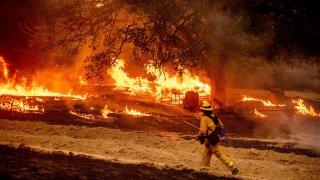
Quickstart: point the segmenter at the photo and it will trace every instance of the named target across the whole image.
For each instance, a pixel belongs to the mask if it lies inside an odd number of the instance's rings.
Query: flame
[[[303,102],[304,102],[304,100],[300,98],[297,100],[292,100],[292,103],[296,105],[295,108],[298,112],[300,114],[313,116],[317,116],[320,117],[320,112],[318,115],[315,111],[314,109],[310,104],[310,107],[308,108],[305,106]]]
[[[254,112],[255,115],[260,118],[265,118],[266,116],[266,115],[260,112],[255,109]]]
[[[23,99],[25,100],[19,99],[15,99],[7,97],[2,97],[1,100],[0,104],[0,108],[1,110],[12,111],[20,112],[25,113],[44,113],[44,109],[42,108],[40,109],[38,105],[30,105],[27,100],[28,98]]]
[[[9,79],[8,77],[8,73],[7,64],[1,56],[0,57],[0,61],[3,65],[3,76],[6,78],[7,82],[5,83],[0,83],[0,95],[24,96],[37,96],[37,97],[41,96],[62,97],[71,97],[75,99],[85,100],[86,99],[86,95],[75,95],[71,93],[71,89],[69,93],[65,94],[60,93],[56,92],[52,92],[42,86],[37,85],[34,81],[31,86],[26,86],[26,83],[23,83],[17,84],[14,78],[13,79]],[[26,82],[26,78],[21,78],[22,82]]]
[[[277,107],[275,106],[279,107],[286,106],[285,104],[279,104],[277,105],[270,102],[272,101],[263,101],[265,100],[250,97],[244,96],[241,101],[245,102],[246,101],[258,101],[263,103],[265,107],[266,106],[270,106]]]
[[[94,119],[94,116],[90,114],[78,113],[73,111],[69,111],[70,114],[80,117],[86,119],[90,119],[88,120]]]
[[[11,83],[6,83],[8,84],[0,84],[0,95],[5,95],[24,96],[42,96],[61,97],[71,97],[75,99],[85,100],[86,99],[86,95],[75,95],[70,92],[66,94],[64,94],[56,92],[52,92],[45,88],[41,86],[38,86],[34,84],[33,83],[31,87],[27,87],[23,85],[15,85]]]
[[[157,92],[157,99],[162,98],[164,94],[163,91],[167,89],[175,90],[176,92],[184,95],[187,91],[198,91],[200,96],[209,96],[211,92],[211,87],[207,84],[201,83],[198,76],[192,76],[189,72],[188,70],[185,70],[183,77],[180,78],[176,76],[171,76],[166,72],[162,72],[162,73],[153,66],[149,64],[147,67],[147,73],[150,74],[154,75],[156,78],[155,83],[157,84],[156,88]]]
[[[2,65],[3,77],[4,75],[5,79],[8,79],[8,71],[9,73],[7,66],[7,64],[3,58],[3,57],[0,56],[0,62]]]
[[[128,91],[133,94],[133,93],[142,92],[150,92],[151,88],[149,86],[149,81],[140,77],[136,78],[130,78],[124,70],[124,61],[119,59],[117,65],[110,69],[109,73],[111,76],[116,82],[116,88],[119,89],[124,89],[128,88]]]
[[[79,78],[79,84],[82,86],[89,84],[88,83],[84,78],[83,80],[81,76],[77,77]]]
[[[104,7],[104,2],[103,4],[102,0],[99,1],[95,3],[95,7],[100,8]]]
[[[108,110],[108,105],[105,105],[103,109],[102,111],[101,109],[101,113],[104,118],[107,118],[109,113],[113,113],[112,112],[109,108]]]
[[[43,102],[43,99],[42,99],[38,97],[36,97],[36,100],[39,102]]]
[[[137,116],[151,116],[149,114],[143,113],[136,110],[132,109],[129,110],[126,105],[125,112],[125,113],[130,115]]]
[[[147,73],[152,75],[156,78],[153,82],[141,77],[130,78],[124,70],[124,61],[119,58],[118,64],[114,67],[108,72],[111,76],[116,82],[116,89],[127,90],[130,94],[141,93],[149,93],[155,95],[157,100],[171,100],[171,94],[181,95],[181,100],[184,96],[185,92],[190,91],[194,91],[199,92],[199,96],[209,96],[211,92],[210,86],[201,82],[200,81],[198,76],[192,76],[186,69],[184,74],[181,78],[177,76],[170,76],[169,73],[165,72],[162,73],[153,66],[149,64],[146,68]],[[152,85],[156,88],[151,88]]]

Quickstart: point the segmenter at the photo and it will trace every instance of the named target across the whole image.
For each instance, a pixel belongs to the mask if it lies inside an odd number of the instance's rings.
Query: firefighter
[[[225,155],[223,154],[220,143],[220,135],[218,134],[210,134],[213,133],[217,133],[219,132],[215,131],[218,127],[223,127],[222,123],[213,113],[211,105],[206,101],[203,101],[200,107],[203,113],[203,117],[201,118],[200,127],[198,135],[198,139],[200,140],[201,144],[204,144],[204,149],[202,154],[201,169],[204,170],[209,170],[210,166],[210,161],[213,153],[224,165],[225,165],[229,168],[233,175],[236,175],[239,171],[235,166],[233,162]],[[217,138],[210,138],[215,135],[216,135]],[[213,121],[213,118],[216,118],[216,122]]]

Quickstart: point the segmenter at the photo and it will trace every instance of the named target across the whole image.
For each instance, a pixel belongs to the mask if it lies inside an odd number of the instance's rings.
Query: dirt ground
[[[185,169],[179,170],[168,168],[159,169],[147,164],[124,164],[107,161],[96,159],[83,155],[75,155],[71,154],[67,155],[61,152],[49,153],[35,151],[23,146],[16,148],[3,145],[0,145],[0,158],[1,162],[0,167],[0,179],[26,179],[24,178],[31,179],[226,179],[223,177],[218,177],[210,174],[198,172],[191,169]]]
[[[65,111],[57,111],[51,110],[41,114],[28,114],[0,111],[0,179],[7,179],[117,179],[238,179],[320,179],[320,132],[320,120],[316,118],[307,118],[299,116],[288,117],[281,111],[269,111],[267,119],[256,119],[250,113],[239,115],[228,113],[221,114],[220,117],[227,130],[227,135],[221,142],[224,153],[232,159],[240,170],[239,174],[234,176],[213,156],[210,170],[202,173],[199,165],[203,146],[194,138],[198,130],[190,125],[199,126],[199,120],[196,115],[184,114],[156,114],[144,117],[137,117],[121,114],[112,114],[110,118],[89,120],[74,116]]]
[[[117,176],[124,178],[136,177],[140,179],[148,178],[153,179],[203,179],[207,176],[213,178],[266,179],[317,179],[320,175],[320,156],[317,150],[299,147],[296,143],[278,139],[268,140],[245,138],[227,138],[222,143],[224,152],[236,163],[240,170],[240,174],[235,177],[231,176],[227,169],[216,158],[212,159],[211,169],[208,174],[198,173],[202,147],[191,135],[184,135],[180,133],[172,133],[157,134],[149,132],[123,130],[104,127],[90,127],[82,125],[54,125],[42,122],[19,121],[2,119],[0,125],[0,143],[7,146],[1,146],[3,156],[1,162],[1,176],[13,178],[27,178],[36,179],[40,176],[51,178],[57,177],[57,172],[67,177],[74,177],[78,179],[113,177]],[[100,166],[111,166],[114,170],[91,168]],[[20,146],[32,148],[32,150],[20,149],[11,148]],[[131,170],[127,174],[123,173],[122,169]],[[96,164],[96,166],[88,166],[87,163]],[[42,151],[39,154],[33,151]],[[88,167],[90,170],[85,171]]]

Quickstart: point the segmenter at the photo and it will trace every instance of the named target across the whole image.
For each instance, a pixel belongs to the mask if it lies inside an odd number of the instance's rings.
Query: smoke
[[[313,66],[306,64],[301,63],[300,67],[293,67],[282,63],[278,63],[268,64],[261,62],[260,65],[244,63],[230,63],[226,70],[226,77],[227,87],[241,89],[239,88],[250,89],[259,89],[264,90],[281,89],[287,91],[302,91],[320,93],[318,86],[320,82],[320,75],[318,71],[316,66]]]
[[[19,24],[25,23],[34,24],[42,10],[43,4],[44,6],[44,1],[38,0],[27,0],[23,1],[19,0],[13,0],[11,1],[0,1],[0,40],[1,38],[0,47],[0,55],[3,56],[10,66],[10,72],[13,73],[18,69],[23,69],[31,73],[37,66],[40,61],[40,52],[38,47],[28,47],[27,36],[19,29]]]
[[[224,67],[228,65],[231,61],[235,61],[239,63],[243,62],[246,59],[242,57],[250,56],[254,54],[261,54],[265,49],[268,42],[270,42],[274,35],[272,32],[265,33],[265,32],[258,33],[258,34],[250,32],[251,19],[246,8],[242,2],[228,1],[221,2],[210,2],[205,6],[209,8],[202,7],[201,10],[204,16],[207,21],[205,38],[210,48],[208,52],[209,56],[208,64],[218,69],[215,71],[223,71]]]
[[[225,79],[227,87],[232,88],[242,88],[265,89],[270,90],[276,88],[287,90],[301,90],[319,92],[319,88],[316,86],[320,83],[319,70],[317,66],[303,62],[311,61],[312,57],[306,60],[300,56],[292,54],[291,56],[276,56],[276,61],[270,63],[267,57],[273,42],[277,35],[275,29],[275,20],[271,18],[259,18],[265,20],[261,25],[254,24],[256,20],[254,16],[258,16],[262,14],[253,14],[254,11],[248,5],[246,1],[224,1],[206,4],[207,9],[202,7],[202,12],[208,21],[206,26],[208,27],[205,39],[207,40],[210,50],[208,60],[205,64],[205,68],[209,77],[213,77],[218,76]]]
[[[80,79],[79,78],[85,79],[85,68],[84,70],[85,65],[84,60],[91,52],[90,48],[84,47],[80,51],[76,56],[67,55],[64,53],[57,50],[46,55],[41,63],[35,71],[34,76],[34,80],[40,84],[44,84],[50,90],[59,92],[63,93],[67,93],[76,87],[79,87],[79,83]]]

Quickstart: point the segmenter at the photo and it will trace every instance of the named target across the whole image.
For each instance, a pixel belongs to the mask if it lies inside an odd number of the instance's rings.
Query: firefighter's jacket
[[[200,128],[198,134],[198,136],[206,136],[212,133],[216,127],[216,126],[211,118],[207,117],[208,116],[203,116],[201,119],[200,124]],[[223,125],[219,118],[219,122],[220,126],[224,127],[223,126]],[[211,116],[215,117],[214,116],[213,113]],[[211,129],[213,131],[210,131]],[[210,130],[209,129],[210,126]]]

